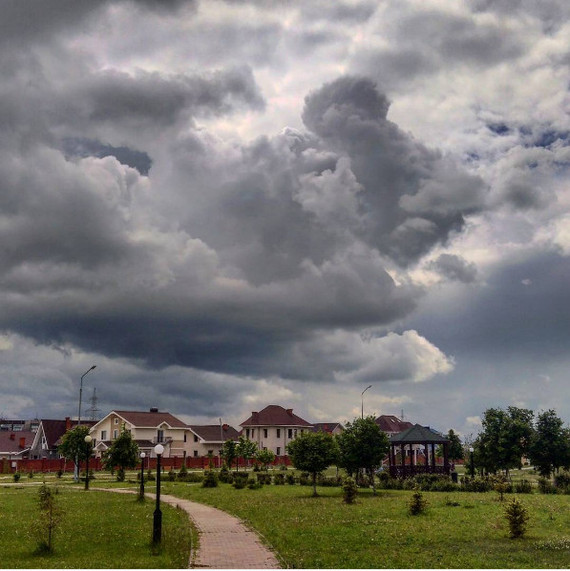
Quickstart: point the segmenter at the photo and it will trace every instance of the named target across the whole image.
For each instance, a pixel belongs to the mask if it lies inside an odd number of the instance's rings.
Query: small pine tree
[[[517,499],[519,498],[513,497],[506,505],[504,509],[505,516],[509,525],[510,536],[512,539],[521,537],[525,534],[529,517],[526,507]]]
[[[209,488],[218,487],[218,478],[216,473],[213,469],[209,469],[204,471],[204,478],[202,482],[202,487]]]
[[[356,482],[352,477],[347,477],[343,482],[342,488],[343,490],[343,501],[348,504],[352,504],[355,503],[358,489]]]
[[[420,491],[416,490],[413,494],[409,504],[409,513],[412,515],[418,515],[424,512],[427,506],[427,502]]]
[[[54,497],[57,493],[57,489],[54,493],[45,483],[39,489],[38,499],[39,515],[34,521],[32,525],[32,530],[38,539],[37,550],[37,554],[51,553],[53,550],[53,537],[56,529],[61,521],[62,513],[61,509],[57,505]]]

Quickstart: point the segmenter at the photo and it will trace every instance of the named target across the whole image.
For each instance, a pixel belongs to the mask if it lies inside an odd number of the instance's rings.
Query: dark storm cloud
[[[468,262],[459,256],[450,254],[441,254],[436,260],[428,264],[428,268],[437,271],[449,280],[456,280],[465,283],[471,283],[477,278],[477,269],[475,264]]]
[[[308,128],[321,138],[326,146],[339,153],[346,153],[351,159],[351,168],[363,190],[358,196],[365,229],[358,234],[403,265],[418,259],[437,243],[444,243],[450,232],[460,230],[464,222],[464,215],[483,209],[485,193],[484,185],[481,179],[465,172],[452,161],[429,149],[401,130],[386,118],[389,106],[386,96],[379,92],[371,80],[360,77],[344,77],[307,96],[303,119]]]

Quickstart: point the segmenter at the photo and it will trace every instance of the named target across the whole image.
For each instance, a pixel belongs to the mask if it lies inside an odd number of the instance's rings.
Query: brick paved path
[[[273,552],[263,544],[257,534],[245,526],[243,522],[221,510],[198,503],[178,498],[174,496],[161,494],[161,500],[176,507],[185,510],[196,526],[199,536],[198,550],[193,549],[190,557],[189,568],[246,569],[278,569],[282,568]],[[97,488],[97,490],[127,493],[137,493],[130,489],[109,489]],[[154,494],[145,494],[154,499]]]

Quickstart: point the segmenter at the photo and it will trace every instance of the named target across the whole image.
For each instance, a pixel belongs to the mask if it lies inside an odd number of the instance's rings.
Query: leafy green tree
[[[357,418],[352,423],[348,422],[343,432],[336,437],[339,449],[339,466],[345,468],[350,475],[354,474],[360,469],[364,470],[368,475],[372,483],[374,494],[376,494],[374,476],[374,471],[380,467],[389,449],[389,441],[387,436],[376,423],[374,417],[370,416],[365,418]]]
[[[236,450],[238,457],[243,458],[246,464],[251,459],[255,457],[258,451],[258,447],[255,442],[246,438],[243,435],[239,437],[237,445]]]
[[[89,433],[89,427],[85,425],[80,425],[68,431],[63,435],[61,443],[58,447],[58,453],[68,460],[72,460],[76,462],[86,461],[92,452],[92,447],[91,443],[86,443],[85,438]],[[77,467],[77,474],[79,469]]]
[[[264,470],[268,471],[268,465],[274,462],[276,457],[274,452],[268,449],[264,449],[258,451],[256,455],[256,459],[263,465]]]
[[[528,453],[533,433],[533,411],[510,406],[507,410],[491,408],[484,412],[482,423],[483,430],[478,436],[474,443],[475,453],[475,463],[491,474],[503,469],[507,474],[510,469],[522,468],[522,457]]]
[[[221,450],[221,455],[230,470],[232,465],[238,456],[237,449],[237,442],[234,440],[226,440],[223,444]]]
[[[139,451],[138,446],[132,438],[131,433],[123,426],[119,435],[111,444],[103,455],[103,465],[108,470],[112,470],[118,466],[117,480],[121,481],[124,479],[125,469],[131,469],[136,467],[139,462]]]
[[[296,469],[308,472],[312,475],[313,491],[313,496],[317,496],[316,483],[317,475],[331,465],[338,461],[338,446],[336,441],[331,434],[323,432],[303,432],[295,439],[290,442],[287,446],[287,451],[291,461]]]
[[[570,431],[563,426],[563,422],[556,414],[554,410],[550,410],[540,413],[537,417],[536,423],[528,454],[530,462],[537,468],[541,476],[548,477],[561,467],[567,467],[570,463]]]

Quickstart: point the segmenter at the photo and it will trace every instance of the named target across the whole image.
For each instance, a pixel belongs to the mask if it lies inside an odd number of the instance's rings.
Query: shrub
[[[176,472],[172,469],[170,469],[168,473],[168,480],[171,481],[175,481],[177,477],[177,476]]]
[[[34,478],[34,474],[33,470],[30,470],[28,473],[28,478],[30,479]]]
[[[538,488],[540,493],[545,494],[557,494],[557,489],[549,479],[541,476],[538,480]]]
[[[231,473],[226,464],[224,464],[220,470],[219,476],[218,478],[220,482],[227,483],[232,483],[233,479],[232,473]]]
[[[267,485],[271,484],[271,474],[258,472],[256,475],[257,477],[257,481],[262,485]]]
[[[155,477],[153,473],[152,473],[150,469],[149,469],[147,473],[147,481],[155,481]]]
[[[528,494],[532,493],[532,484],[529,480],[524,479],[523,480],[516,482],[514,487],[514,491],[519,494]]]
[[[346,477],[342,484],[343,496],[343,501],[348,504],[352,504],[355,502],[358,491],[357,485],[354,479],[350,477]]]
[[[202,487],[207,488],[212,488],[218,486],[218,478],[216,472],[210,469],[209,470],[205,470],[202,482]]]
[[[339,476],[326,477],[320,473],[317,479],[318,486],[331,487],[337,487],[343,485],[343,479]]]
[[[285,482],[285,474],[281,473],[276,473],[273,478],[273,483],[276,485],[283,485]]]
[[[39,555],[52,552],[53,548],[53,537],[56,529],[61,521],[62,513],[61,509],[57,505],[54,497],[55,493],[44,483],[39,489],[38,494],[38,501],[39,515],[32,523],[32,531],[36,536],[38,541],[36,553]]]
[[[302,472],[299,477],[299,484],[303,486],[312,485],[312,482],[310,478],[310,474],[307,472]]]
[[[512,493],[512,487],[511,483],[507,480],[505,476],[496,476],[491,479],[491,481],[494,489],[499,495],[500,502],[504,500],[504,493]]]
[[[461,480],[461,487],[463,491],[483,493],[492,490],[493,485],[490,479],[486,477],[482,478],[476,477],[472,479],[464,476]]]
[[[263,487],[262,483],[252,478],[251,478],[247,480],[247,487],[252,490],[259,489]]]
[[[60,469],[56,472],[57,478],[61,478],[63,475],[63,471]]]
[[[427,506],[427,502],[420,491],[416,490],[413,494],[410,501],[409,506],[409,513],[412,515],[418,515],[424,512]]]
[[[527,510],[517,497],[513,497],[506,505],[504,510],[505,516],[508,522],[511,539],[521,537],[526,533],[527,522],[529,518]]]
[[[247,472],[235,472],[234,474],[234,478],[233,487],[236,489],[243,489],[247,485],[248,477],[249,477]]]
[[[296,483],[296,478],[294,474],[290,473],[289,473],[285,475],[287,484],[291,485],[295,485]]]
[[[559,472],[554,478],[554,485],[560,492],[565,493],[570,493],[570,472],[566,471]]]
[[[18,482],[20,480],[21,476],[22,475],[18,472],[15,472],[13,475],[14,482]]]

